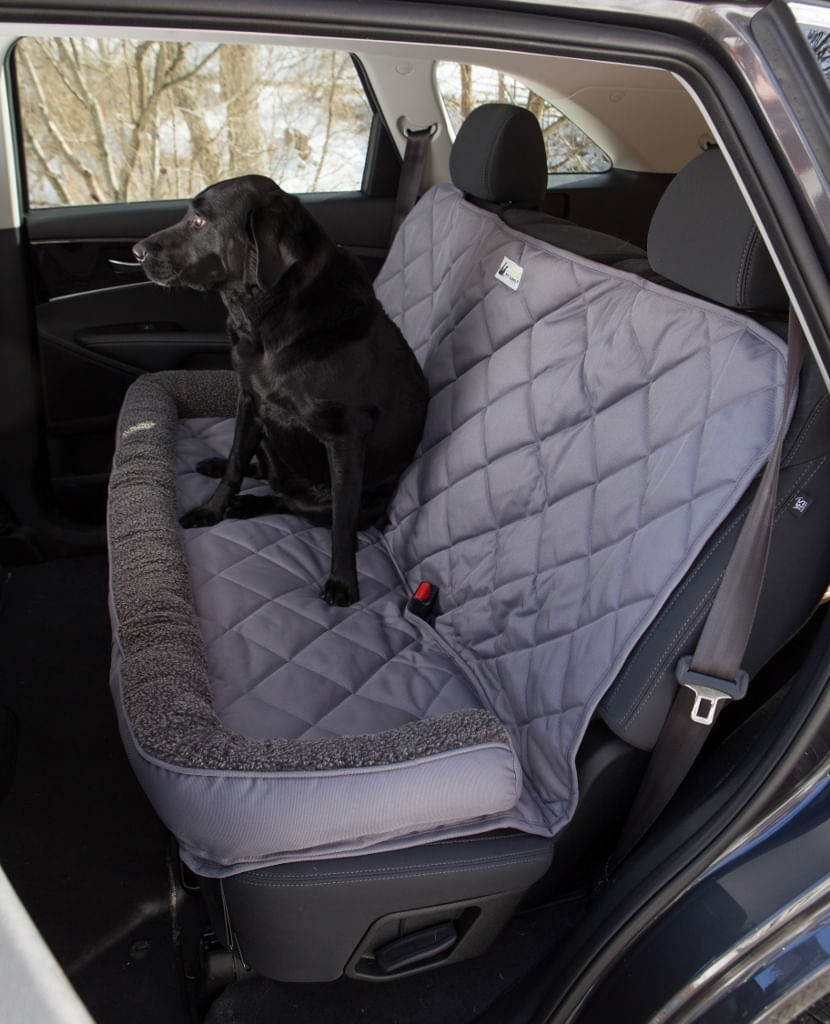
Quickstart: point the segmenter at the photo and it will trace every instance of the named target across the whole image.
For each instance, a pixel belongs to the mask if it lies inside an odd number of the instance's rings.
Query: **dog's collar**
[[[247,321],[251,328],[257,329],[276,303],[279,296],[279,288],[274,288],[257,296],[247,293],[236,293],[227,304],[233,318]]]
[[[258,298],[249,300],[245,307],[245,314],[249,321],[254,328],[259,327],[264,319],[276,303],[278,296],[278,290],[276,288],[262,294]]]

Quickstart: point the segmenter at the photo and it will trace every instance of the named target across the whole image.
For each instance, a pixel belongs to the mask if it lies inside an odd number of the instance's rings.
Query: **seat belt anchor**
[[[692,670],[692,656],[685,656],[679,660],[675,672],[676,678],[681,685],[691,690],[694,695],[694,703],[690,713],[691,720],[697,724],[711,726],[714,722],[722,702],[741,699],[745,696],[749,682],[749,674],[741,668],[734,680],[728,680]]]

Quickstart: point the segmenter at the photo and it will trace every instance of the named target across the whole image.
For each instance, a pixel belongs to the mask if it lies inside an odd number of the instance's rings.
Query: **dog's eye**
[[[198,229],[202,227],[205,223],[205,219],[202,215],[198,214],[194,214],[191,222],[193,227]]]

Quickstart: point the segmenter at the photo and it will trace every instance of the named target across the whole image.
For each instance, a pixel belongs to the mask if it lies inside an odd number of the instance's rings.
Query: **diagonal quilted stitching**
[[[402,613],[408,594],[376,530],[362,533],[358,555],[362,600],[349,608],[330,608],[319,600],[319,580],[325,577],[330,557],[330,531],[312,527],[297,518],[273,515],[250,521],[227,520],[211,529],[186,531],[184,541],[191,570],[193,597],[202,630],[217,713],[226,726],[251,736],[309,739],[365,732],[369,722],[374,732],[479,703],[462,674],[440,649],[429,650],[420,627],[407,622]],[[214,449],[227,451],[234,424],[190,421],[180,426],[179,484],[185,504],[198,480],[191,467]]]
[[[401,484],[386,542],[411,582],[425,575],[442,585],[444,612],[436,627],[474,673],[484,700],[508,723],[529,775],[550,795],[558,791],[589,709],[686,566],[765,459],[781,409],[782,350],[775,338],[745,319],[519,237],[490,214],[465,206],[452,234],[436,232],[431,240],[439,287],[452,291],[452,301],[437,294],[433,309],[453,311],[423,326],[424,336],[442,338],[426,366],[432,395],[424,441],[416,461]],[[487,264],[494,252],[509,255],[525,267],[518,301],[495,282]],[[500,436],[489,427],[497,421],[500,398],[489,375],[497,362],[526,371],[507,381],[503,399],[512,416]],[[389,310],[402,300],[387,286],[382,293]],[[476,247],[486,221],[490,241]],[[478,222],[459,236],[460,221]]]

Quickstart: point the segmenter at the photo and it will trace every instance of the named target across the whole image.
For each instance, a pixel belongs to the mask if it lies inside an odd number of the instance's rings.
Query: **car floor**
[[[134,779],[120,741],[108,685],[110,637],[107,610],[107,562],[99,554],[4,569],[0,623],[0,704],[10,708],[17,724],[18,744],[8,794],[0,802],[0,862],[46,941],[97,1023],[182,1022],[185,1004],[171,915],[168,836]]]
[[[219,969],[211,985],[199,978],[199,943],[204,920],[199,899],[182,887],[174,845],[135,780],[122,748],[108,686],[110,631],[107,609],[107,562],[103,553],[1,569],[0,583],[0,863],[97,1024],[195,1024],[253,1024],[322,1021],[410,1024],[426,1021],[472,1022],[533,967],[550,960],[577,922],[584,906],[579,896],[519,914],[484,957],[392,983],[376,984],[345,979],[324,985],[281,984],[246,971],[233,983]],[[13,734],[17,733],[16,756],[9,757]]]

